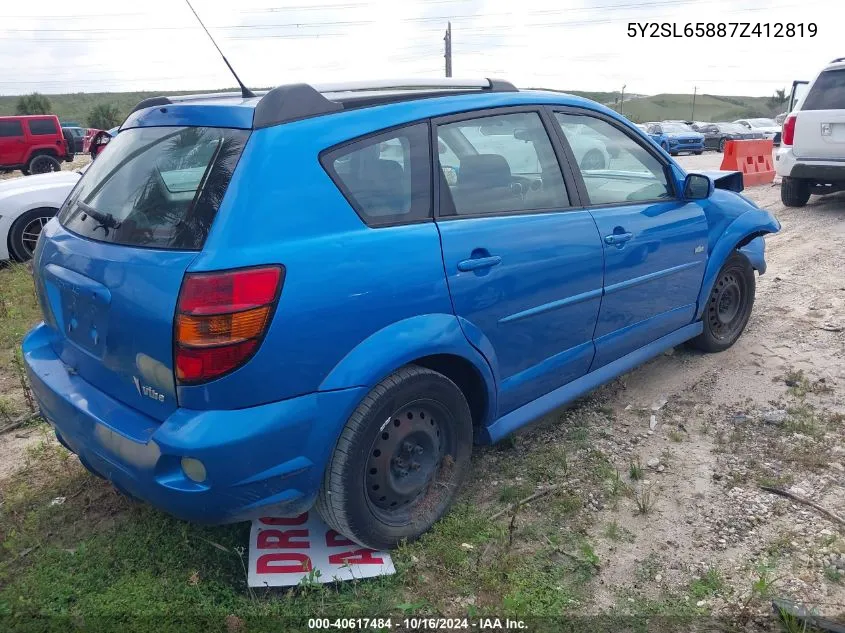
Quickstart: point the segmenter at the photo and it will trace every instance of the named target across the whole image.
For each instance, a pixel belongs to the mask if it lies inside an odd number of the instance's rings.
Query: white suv
[[[845,57],[833,61],[811,82],[805,96],[798,101],[784,122],[782,136],[782,144],[776,154],[776,172],[782,177],[781,196],[784,205],[792,207],[800,207],[806,204],[811,194],[825,194],[845,190]]]

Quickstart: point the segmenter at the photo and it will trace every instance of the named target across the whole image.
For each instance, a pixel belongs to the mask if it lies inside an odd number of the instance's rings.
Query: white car
[[[85,167],[75,171],[61,171],[0,181],[0,262],[9,259],[22,262],[30,259],[43,226],[53,218],[86,169]]]
[[[751,131],[762,133],[764,139],[768,139],[772,140],[774,145],[779,145],[781,142],[781,127],[774,119],[766,118],[752,118],[734,121],[734,123],[738,124]]]
[[[845,190],[845,58],[839,58],[827,65],[810,84],[803,96],[796,101],[793,97],[790,101],[794,106],[783,125],[783,144],[776,154],[775,168],[778,175],[782,177],[781,196],[784,205],[792,207],[805,206],[812,194],[827,194]],[[802,82],[795,82],[792,87],[794,92]]]

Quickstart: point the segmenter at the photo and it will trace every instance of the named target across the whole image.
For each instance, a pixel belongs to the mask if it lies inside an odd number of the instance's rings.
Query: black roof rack
[[[339,111],[346,108],[367,106],[420,98],[482,92],[516,92],[517,88],[508,81],[493,79],[462,80],[449,78],[441,79],[426,79],[413,78],[370,82],[352,82],[312,85],[303,83],[283,85],[265,92],[257,93],[260,98],[255,107],[252,126],[256,129],[274,126],[283,123]],[[200,99],[241,98],[241,93],[222,92],[196,95],[160,96],[144,99],[133,108],[132,112],[147,108]]]

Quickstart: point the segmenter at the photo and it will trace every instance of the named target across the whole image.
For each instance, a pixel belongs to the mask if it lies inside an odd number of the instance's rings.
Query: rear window
[[[58,128],[54,119],[35,119],[33,120],[28,120],[27,122],[31,135],[54,135],[58,133]]]
[[[321,162],[335,183],[365,223],[371,226],[379,226],[420,221],[431,217],[430,138],[428,124],[418,123],[357,141],[326,153],[321,158]]]
[[[118,134],[92,165],[66,202],[58,216],[62,225],[81,236],[100,241],[126,245],[168,249],[199,250],[203,245],[249,135],[249,131],[219,128],[187,127],[132,128]]]
[[[15,137],[23,135],[23,129],[20,121],[16,120],[0,120],[0,137]]]
[[[845,109],[845,69],[838,69],[822,72],[814,83],[801,108],[803,110],[822,110]]]

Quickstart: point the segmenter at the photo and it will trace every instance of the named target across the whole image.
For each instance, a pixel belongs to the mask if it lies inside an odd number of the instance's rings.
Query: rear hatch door
[[[845,68],[838,68],[822,72],[812,85],[797,114],[793,152],[797,158],[828,160],[845,160]]]
[[[173,365],[173,319],[182,277],[204,242],[248,136],[248,131],[219,128],[175,127],[132,128],[117,135],[106,152],[93,163],[61,209],[57,220],[46,226],[36,254],[36,285],[46,322],[53,330],[52,348],[71,371],[115,399],[162,421],[177,407]]]

